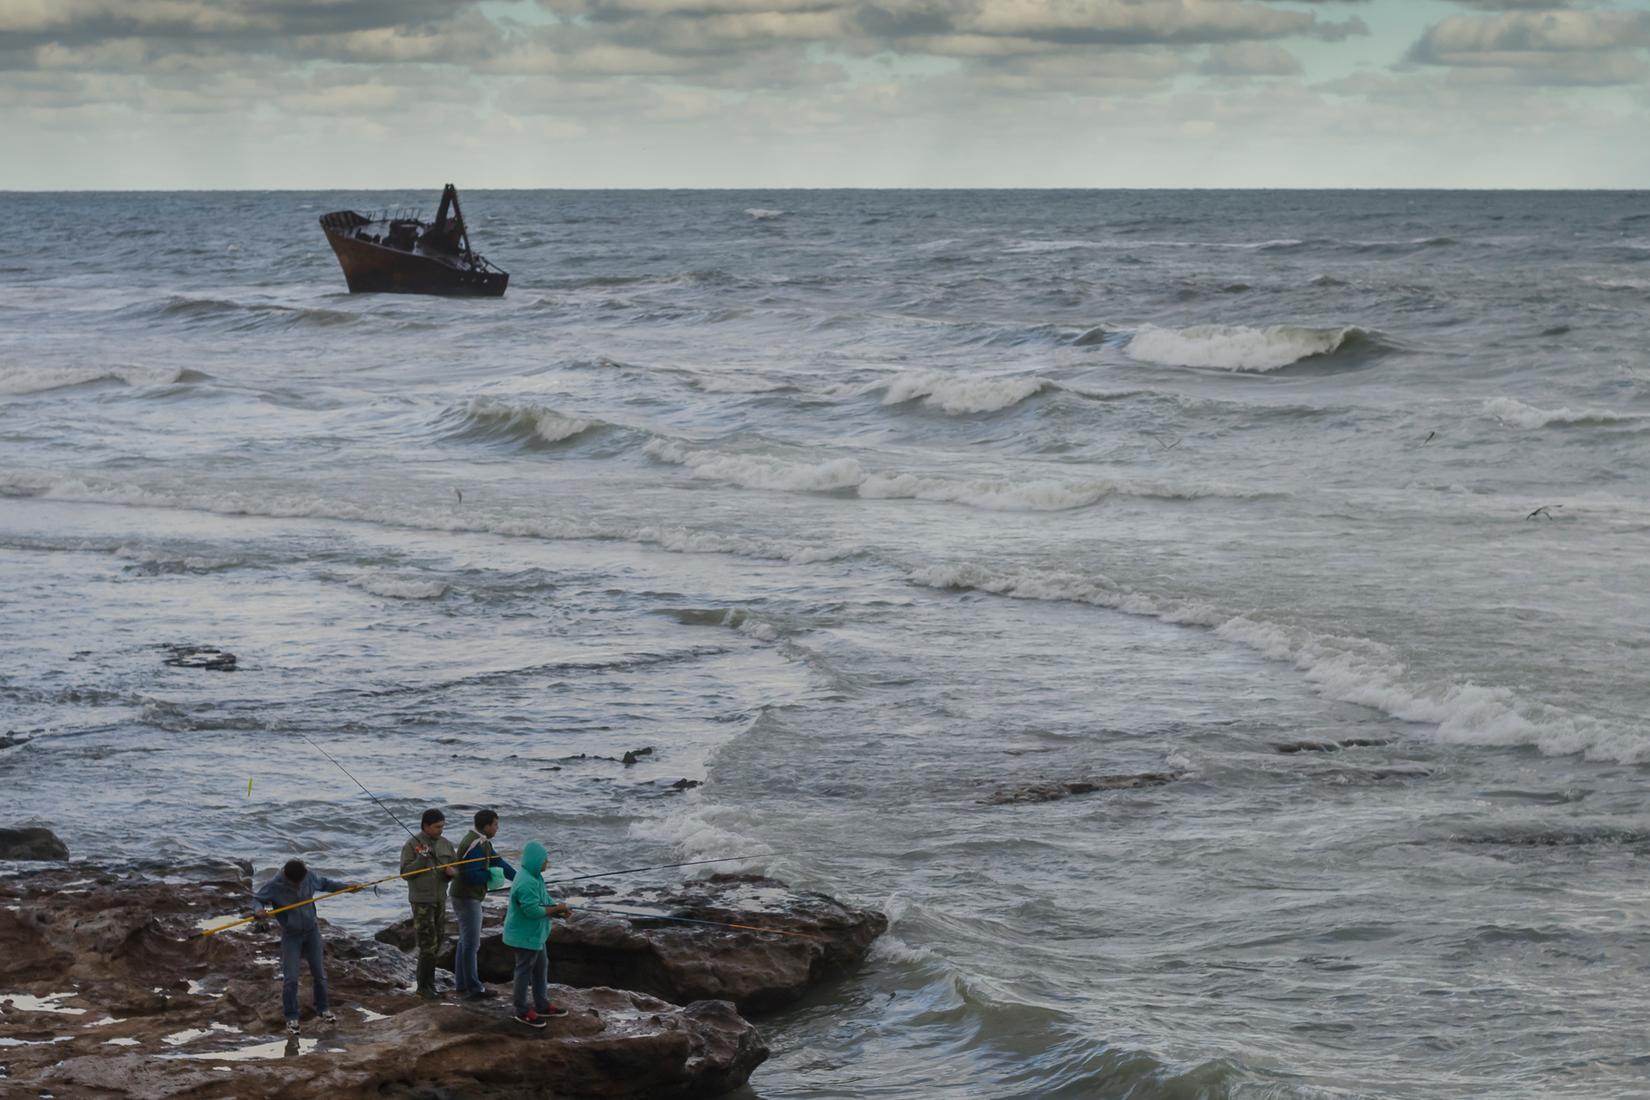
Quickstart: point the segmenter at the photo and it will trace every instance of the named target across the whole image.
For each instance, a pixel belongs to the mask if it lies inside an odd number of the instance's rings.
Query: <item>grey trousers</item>
[[[515,956],[513,999],[516,1015],[525,1015],[529,1007],[528,999],[529,983],[532,987],[533,1001],[532,1008],[540,1012],[547,1011],[550,1005],[547,988],[548,968],[546,949],[542,947],[535,950],[513,948]]]

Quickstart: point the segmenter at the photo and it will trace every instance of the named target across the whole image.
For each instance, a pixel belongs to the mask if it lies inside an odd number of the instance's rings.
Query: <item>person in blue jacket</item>
[[[547,985],[548,973],[546,946],[553,918],[570,916],[570,908],[551,899],[542,876],[548,864],[547,850],[540,842],[532,841],[525,846],[518,871],[511,888],[503,931],[503,942],[514,950],[516,960],[514,974],[514,1018],[519,1022],[535,1028],[545,1027],[544,1017],[566,1016],[566,1010],[549,1002]],[[528,1003],[529,985],[533,996],[532,1008]]]
[[[300,959],[307,964],[312,977],[314,1009],[320,1021],[326,1025],[336,1024],[336,1017],[329,1009],[322,940],[314,905],[310,904],[273,914],[282,928],[281,955],[283,976],[282,1007],[288,1034],[299,1033],[298,979]],[[293,906],[323,893],[359,890],[361,885],[341,882],[315,874],[300,860],[292,859],[253,896],[260,906],[253,915],[261,920],[271,916],[271,911]]]

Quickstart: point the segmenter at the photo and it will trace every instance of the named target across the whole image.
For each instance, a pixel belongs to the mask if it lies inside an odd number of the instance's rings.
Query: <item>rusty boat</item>
[[[351,293],[389,292],[459,296],[500,297],[505,293],[509,275],[472,250],[454,184],[445,185],[434,222],[424,222],[416,212],[384,212],[373,216],[346,209],[322,215],[319,221],[343,271]]]

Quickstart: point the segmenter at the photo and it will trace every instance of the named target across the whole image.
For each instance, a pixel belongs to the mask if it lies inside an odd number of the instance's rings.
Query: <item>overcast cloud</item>
[[[1552,0],[341,0],[0,0],[0,187],[420,187],[449,178],[475,186],[1650,186],[1650,0],[1616,4]]]

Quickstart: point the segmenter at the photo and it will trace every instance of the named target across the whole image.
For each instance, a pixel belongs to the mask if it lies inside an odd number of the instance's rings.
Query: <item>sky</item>
[[[1331,187],[1650,188],[1650,0],[0,0],[0,189],[273,189],[460,188],[883,187]]]

